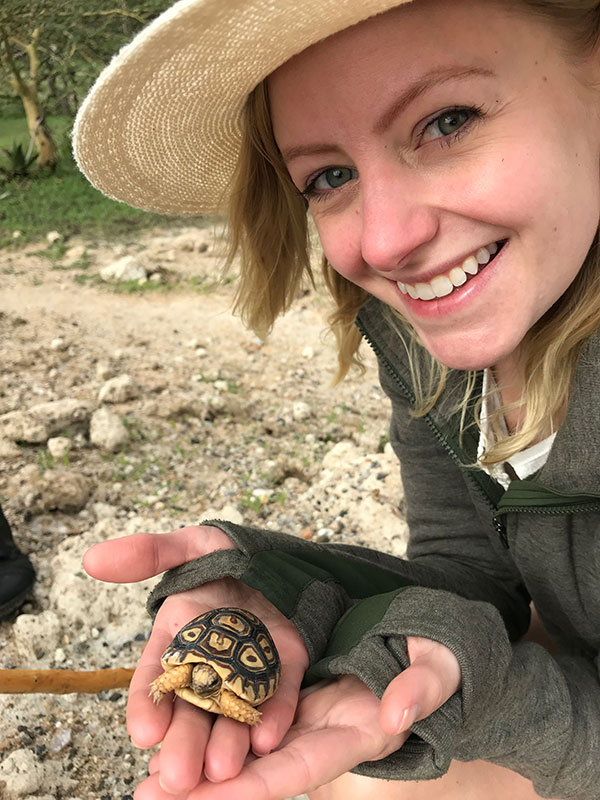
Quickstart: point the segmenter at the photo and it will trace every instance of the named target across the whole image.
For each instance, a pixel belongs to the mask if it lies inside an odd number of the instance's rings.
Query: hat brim
[[[409,0],[287,0],[181,0],[157,18],[118,53],[100,75],[78,112],[73,131],[74,152],[78,165],[94,186],[107,196],[145,210],[171,214],[205,214],[221,211],[225,206],[240,147],[240,117],[248,94],[268,75],[299,52],[341,30]]]

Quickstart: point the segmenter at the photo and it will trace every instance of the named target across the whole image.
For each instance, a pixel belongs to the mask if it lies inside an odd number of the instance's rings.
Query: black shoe
[[[8,618],[23,604],[30,594],[35,578],[35,572],[29,558],[14,547],[10,554],[0,558],[0,620]]]

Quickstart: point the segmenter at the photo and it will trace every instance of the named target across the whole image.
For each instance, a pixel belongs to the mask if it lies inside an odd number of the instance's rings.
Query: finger
[[[319,786],[330,782],[368,757],[371,739],[352,725],[316,731],[298,736],[297,740],[288,742],[282,749],[247,764],[239,776],[219,784],[202,784],[190,793],[188,800],[230,800],[242,797],[246,800],[278,800],[312,790]],[[392,749],[398,749],[406,738],[402,735],[393,740]]]
[[[203,769],[205,751],[210,736],[213,719],[211,715],[177,697],[174,704],[172,719],[161,746],[161,753],[159,782],[162,789],[172,795],[186,794],[200,782]]]
[[[139,784],[134,793],[134,800],[187,800],[189,794],[172,795],[164,791],[160,785],[159,780],[160,773],[157,771],[151,775]]]
[[[141,533],[115,539],[93,545],[84,555],[83,560],[84,569],[93,577],[110,582],[135,582],[155,576],[166,570],[200,557],[215,550],[231,549],[235,547],[229,537],[217,528],[210,526],[191,526],[175,531],[162,534]]]
[[[160,768],[160,750],[153,754],[148,763],[148,774],[151,775],[158,771]]]
[[[389,683],[382,698],[380,712],[380,723],[383,730],[391,735],[408,730],[414,722],[428,716],[440,707],[458,690],[460,683],[460,668],[456,659],[447,648],[439,646],[413,659],[410,666]]]
[[[233,778],[241,771],[248,753],[250,744],[250,730],[248,725],[223,717],[218,717],[214,723],[206,751],[204,768],[206,777],[209,781],[219,782]]]
[[[259,707],[262,714],[261,724],[252,728],[250,732],[250,739],[253,752],[260,756],[267,754],[279,746],[283,738],[292,724],[297,709],[300,687],[304,674],[306,665],[302,659],[285,662],[282,657],[282,679],[274,696]]]
[[[170,694],[157,704],[153,701],[149,693],[151,683],[162,671],[160,661],[162,654],[170,642],[173,635],[164,614],[158,613],[150,638],[143,651],[138,665],[130,683],[127,710],[127,729],[134,744],[141,748],[149,748],[162,741],[171,720],[173,705]]]

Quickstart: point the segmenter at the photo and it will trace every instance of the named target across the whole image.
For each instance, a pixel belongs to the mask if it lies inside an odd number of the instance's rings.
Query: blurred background
[[[77,109],[96,77],[114,54],[140,29],[171,4],[166,0],[84,0],[3,0],[0,4],[0,248],[19,239],[24,242],[41,238],[50,230],[60,227],[63,236],[119,233],[150,226],[158,221],[155,217],[110,201],[94,190],[78,172],[71,154],[70,133]]]

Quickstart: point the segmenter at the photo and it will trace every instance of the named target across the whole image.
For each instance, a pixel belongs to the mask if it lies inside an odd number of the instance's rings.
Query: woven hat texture
[[[411,0],[180,0],[139,33],[104,69],[79,110],[73,131],[74,153],[79,166],[94,186],[110,197],[142,209],[175,214],[201,214],[223,210],[239,151],[241,112],[248,94],[270,73],[307,47],[345,28]]]

